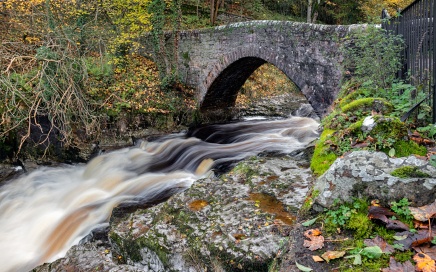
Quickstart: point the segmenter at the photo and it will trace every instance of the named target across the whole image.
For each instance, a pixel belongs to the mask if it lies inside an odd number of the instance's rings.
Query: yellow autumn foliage
[[[413,2],[415,0],[367,0],[362,3],[361,9],[362,11],[369,20],[372,21],[379,19],[381,16],[381,12],[383,9],[387,9],[390,15],[395,17],[398,11],[403,9]]]

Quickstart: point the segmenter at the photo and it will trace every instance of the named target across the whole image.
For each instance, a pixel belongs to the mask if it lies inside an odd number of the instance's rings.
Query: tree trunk
[[[312,16],[311,18],[312,12],[313,0],[308,0],[307,15],[307,23],[312,23]]]
[[[215,26],[216,18],[217,20],[218,11],[220,7],[223,2],[223,0],[210,0],[210,19],[212,27],[214,24]]]
[[[215,0],[210,0],[210,22],[212,26],[215,24],[214,14],[215,14],[214,10],[215,6]]]

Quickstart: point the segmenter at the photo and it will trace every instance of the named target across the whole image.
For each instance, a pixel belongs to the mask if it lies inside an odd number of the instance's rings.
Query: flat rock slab
[[[230,173],[219,178],[209,178],[198,181],[189,189],[184,192],[174,196],[167,202],[146,210],[139,210],[112,227],[109,235],[114,256],[128,264],[142,264],[144,271],[206,271],[267,271],[269,263],[276,257],[278,252],[287,246],[288,237],[293,227],[296,212],[302,204],[313,180],[305,159],[297,161],[287,156],[277,158],[257,158],[239,163]]]
[[[377,199],[385,205],[393,201],[397,201],[403,198],[408,198],[414,206],[421,206],[434,202],[436,197],[436,168],[432,166],[426,161],[413,156],[401,158],[390,158],[383,152],[356,151],[339,158],[335,161],[326,173],[319,177],[315,184],[313,194],[318,195],[315,199],[313,208],[318,211],[322,211],[326,208],[330,208],[336,198],[341,202],[351,202],[353,197],[367,197],[370,199]],[[391,175],[392,171],[404,166],[410,166],[417,167],[420,171],[429,175],[429,178],[400,178]]]

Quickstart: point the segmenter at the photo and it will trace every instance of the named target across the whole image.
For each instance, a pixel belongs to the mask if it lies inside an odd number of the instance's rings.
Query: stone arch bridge
[[[258,67],[267,62],[271,63],[281,70],[292,81],[296,84],[319,115],[325,115],[329,107],[334,100],[339,90],[342,73],[339,65],[343,58],[339,49],[340,45],[345,41],[349,32],[362,27],[358,25],[344,26],[335,26],[321,25],[284,21],[251,21],[212,28],[180,32],[177,49],[177,68],[183,82],[195,88],[201,111],[226,109],[234,105],[238,92],[246,80]],[[142,43],[144,46],[140,52],[151,52],[150,37],[143,37]],[[172,51],[167,48],[167,52]]]

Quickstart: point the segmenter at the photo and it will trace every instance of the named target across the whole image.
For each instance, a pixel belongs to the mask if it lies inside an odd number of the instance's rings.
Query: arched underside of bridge
[[[223,109],[226,109],[234,106],[239,91],[251,74],[258,68],[266,62],[265,60],[255,57],[244,57],[232,63],[219,74],[208,89],[200,108],[203,111]]]

